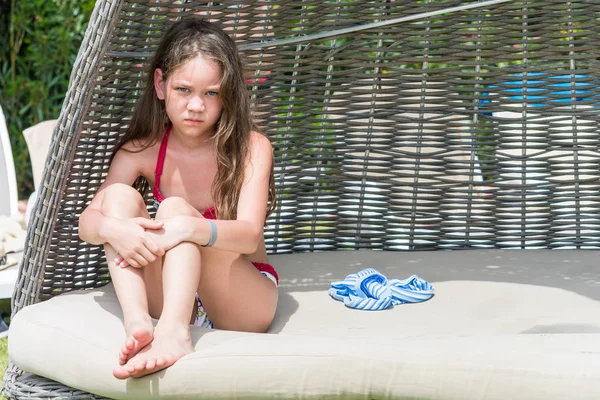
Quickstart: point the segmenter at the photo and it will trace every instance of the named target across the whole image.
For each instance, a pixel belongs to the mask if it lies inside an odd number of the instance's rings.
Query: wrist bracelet
[[[210,229],[210,238],[207,244],[202,246],[203,247],[212,247],[216,241],[217,237],[217,230],[216,225],[214,221],[210,219],[206,219],[209,223]]]

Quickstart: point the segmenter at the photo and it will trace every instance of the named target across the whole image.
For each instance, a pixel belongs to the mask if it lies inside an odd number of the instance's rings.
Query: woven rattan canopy
[[[277,254],[329,250],[425,250],[485,248],[596,249],[600,244],[600,160],[598,126],[600,52],[598,45],[600,3],[589,1],[352,1],[332,0],[186,1],[98,0],[73,71],[70,85],[54,137],[37,203],[29,229],[25,254],[13,300],[13,311],[70,290],[103,286],[110,280],[102,249],[79,241],[77,229],[78,218],[104,179],[113,148],[125,130],[145,76],[145,66],[167,24],[192,12],[221,23],[238,43],[246,59],[248,81],[258,126],[269,136],[275,149],[276,179],[279,203],[265,230],[268,252]],[[65,387],[10,367],[5,380],[5,396],[66,396]],[[76,398],[90,398],[76,390],[67,394]]]

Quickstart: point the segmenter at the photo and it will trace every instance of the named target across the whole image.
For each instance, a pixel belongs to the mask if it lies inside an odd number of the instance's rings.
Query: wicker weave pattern
[[[460,6],[462,1],[232,1],[211,2],[99,0],[77,62],[55,136],[34,221],[28,233],[28,244],[12,311],[69,290],[102,286],[110,280],[101,248],[80,242],[77,233],[77,219],[104,179],[113,147],[125,128],[144,78],[144,68],[168,22],[187,14],[200,13],[220,22],[243,48],[257,123],[270,136],[275,148],[279,204],[266,229],[267,248],[272,253],[343,249],[422,250],[476,248],[596,248],[600,245],[599,200],[598,105],[599,51],[595,41],[599,33],[600,3],[587,1],[512,1],[318,40],[256,48],[262,42],[314,34]],[[20,395],[38,378],[16,379],[17,372],[5,379],[5,394]]]

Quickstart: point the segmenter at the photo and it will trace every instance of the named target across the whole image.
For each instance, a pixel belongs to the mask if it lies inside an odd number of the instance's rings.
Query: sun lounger
[[[488,92],[511,75],[533,70],[561,76],[560,82],[574,88],[578,74],[598,83],[597,4],[587,1],[512,2],[508,1],[363,2],[301,1],[277,2],[168,2],[98,0],[75,66],[32,218],[13,302],[9,366],[3,385],[4,396],[20,398],[157,398],[266,399],[270,398],[393,399],[600,399],[600,277],[596,251],[600,245],[600,203],[598,182],[587,180],[587,170],[600,164],[598,135],[581,135],[564,127],[595,119],[593,109],[549,102],[532,114],[511,115],[510,126],[498,116],[508,105]],[[124,131],[143,78],[140,70],[147,62],[160,34],[170,20],[197,11],[232,27],[241,48],[253,62],[247,67],[271,71],[266,82],[252,86],[252,98],[263,128],[274,144],[279,206],[264,230],[268,249],[282,279],[276,320],[267,335],[193,328],[191,333],[196,350],[165,371],[137,380],[118,381],[111,375],[124,337],[122,317],[101,248],[78,240],[77,219],[104,179],[113,148]],[[373,311],[352,309],[328,296],[330,285],[366,268],[374,268],[389,279],[406,279],[415,274],[431,283],[436,290],[430,300]],[[518,143],[549,150],[533,159],[506,151],[518,133],[527,137],[532,117],[537,119],[532,138]],[[586,156],[565,158],[551,156],[556,149]],[[534,171],[553,178],[533,184],[529,179]],[[249,26],[267,26],[268,34],[255,36]],[[597,84],[589,96],[598,98]]]

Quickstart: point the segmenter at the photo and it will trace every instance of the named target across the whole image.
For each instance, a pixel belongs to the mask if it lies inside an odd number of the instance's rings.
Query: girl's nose
[[[200,96],[193,96],[188,103],[188,109],[191,111],[203,111],[204,109],[204,103]]]

